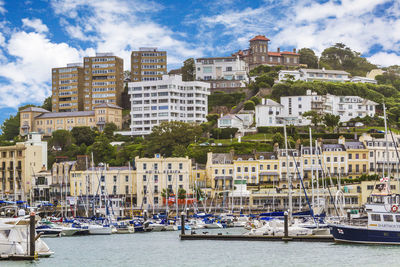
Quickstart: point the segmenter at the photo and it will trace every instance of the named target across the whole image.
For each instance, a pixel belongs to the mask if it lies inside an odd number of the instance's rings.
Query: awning
[[[225,180],[223,179],[228,180],[233,180],[233,177],[231,176],[217,176],[213,179],[218,180]]]
[[[276,172],[262,172],[261,171],[260,176],[277,176],[280,175]]]

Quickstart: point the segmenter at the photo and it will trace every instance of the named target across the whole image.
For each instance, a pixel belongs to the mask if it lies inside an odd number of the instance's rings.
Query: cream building
[[[52,135],[52,132],[56,130],[72,130],[72,128],[80,126],[97,127],[102,131],[106,123],[115,123],[120,130],[122,127],[122,108],[113,104],[104,103],[95,107],[93,111],[58,112],[50,112],[44,109],[36,107],[30,107],[20,111],[20,134],[25,135],[30,132],[38,132],[47,135]]]
[[[186,194],[191,193],[190,177],[192,173],[192,161],[188,157],[172,158],[174,157],[165,158],[156,153],[155,158],[142,158],[136,157],[135,159],[137,183],[137,206],[142,209],[153,210],[165,207],[165,201],[162,196],[163,189],[165,193],[167,188],[175,195],[180,188],[186,190]]]
[[[17,200],[27,200],[27,197],[30,196],[31,190],[34,185],[32,177],[43,169],[47,169],[47,142],[41,140],[41,135],[37,133],[30,133],[26,142],[20,142],[12,146],[6,146],[0,147],[0,172],[1,176],[0,193],[2,199],[14,200],[14,195]]]

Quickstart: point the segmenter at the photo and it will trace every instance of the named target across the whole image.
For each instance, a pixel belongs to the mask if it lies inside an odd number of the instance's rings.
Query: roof
[[[304,68],[300,69],[300,71],[305,72],[322,73],[340,74],[349,75],[349,73],[345,71],[341,70],[334,70],[318,69],[302,69]]]
[[[122,108],[114,104],[107,103],[103,103],[103,104],[98,105],[94,107],[94,109],[99,108],[111,108],[122,109]]]
[[[268,52],[268,55],[271,56],[281,56],[285,54],[286,55],[292,55],[299,56],[299,54],[297,53],[286,51],[282,51],[284,52]]]
[[[228,114],[224,116],[219,119],[236,119],[241,121],[243,120],[239,117],[235,115],[231,114]]]
[[[39,107],[29,107],[25,109],[20,111],[21,112],[42,112],[46,113],[51,112],[47,110]]]
[[[232,156],[232,154],[228,153],[212,153],[212,160],[213,164],[231,164],[233,159]]]
[[[358,141],[353,141],[347,142],[346,140],[345,145],[345,147],[348,149],[364,149],[365,147],[363,143]]]
[[[225,57],[209,57],[197,58],[196,61],[201,60],[210,60],[225,59],[236,59],[236,57],[234,56],[229,56]]]
[[[266,99],[265,101],[265,105],[270,106],[280,106],[278,107],[284,106],[271,99]]]
[[[57,118],[70,117],[74,117],[91,116],[95,116],[94,111],[77,111],[73,112],[50,112],[38,115],[36,118]]]
[[[252,41],[269,41],[271,40],[267,38],[263,35],[258,35],[249,40]]]

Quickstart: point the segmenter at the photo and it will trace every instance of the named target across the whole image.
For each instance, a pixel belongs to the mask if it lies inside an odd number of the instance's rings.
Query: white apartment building
[[[348,72],[340,70],[326,70],[325,68],[319,69],[303,69],[290,71],[288,70],[283,70],[279,71],[278,76],[279,81],[284,81],[288,79],[291,75],[295,80],[308,81],[314,81],[337,82],[346,82],[350,81],[349,74]]]
[[[192,123],[198,123],[207,122],[206,117],[208,113],[208,98],[210,86],[208,83],[197,81],[182,81],[182,76],[178,75],[163,75],[162,80],[153,81],[131,82],[128,85],[131,104],[131,135],[146,135],[151,133],[153,127],[158,125],[162,122],[178,121]]]
[[[218,120],[218,128],[238,128],[239,132],[247,128],[250,128],[253,123],[253,118],[254,114],[252,113],[240,113],[236,114],[228,114],[224,116],[221,116]]]
[[[283,122],[281,118],[284,107],[284,106],[270,99],[264,99],[263,97],[261,104],[257,105],[255,108],[255,115],[256,123],[258,127],[263,126],[282,126]]]
[[[372,101],[362,98],[358,96],[336,96],[328,94],[324,97],[324,108],[323,112],[341,116],[340,117],[340,122],[346,122],[353,118],[369,116],[372,117],[375,115],[375,106],[379,104]]]
[[[238,80],[240,81],[247,80],[246,69],[246,62],[238,57],[231,56],[229,57],[200,58],[195,60],[196,76],[196,80],[221,80],[221,79],[229,81],[232,80]]]
[[[356,83],[366,83],[377,84],[377,81],[376,80],[371,78],[358,76],[355,76],[351,78],[350,81]]]

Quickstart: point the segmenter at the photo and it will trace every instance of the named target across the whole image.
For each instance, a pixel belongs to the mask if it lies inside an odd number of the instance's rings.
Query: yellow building
[[[32,177],[43,169],[47,169],[47,142],[41,141],[41,135],[37,133],[30,133],[26,142],[20,142],[12,146],[4,146],[0,147],[0,171],[1,177],[0,192],[1,198],[10,200],[14,199],[14,193],[15,193],[17,200],[27,200],[26,196],[30,196],[32,185],[33,187]]]
[[[72,64],[67,64],[67,67],[57,68],[52,68],[52,112],[68,112],[79,111],[83,110],[83,81],[84,77],[83,64],[81,63],[76,63]]]
[[[233,189],[233,181],[234,177],[233,175],[234,171],[233,160],[233,151],[230,153],[215,153],[209,152],[207,155],[207,160],[206,171],[208,179],[207,180],[211,183],[206,185],[211,188],[215,190]],[[225,186],[223,185],[225,181]]]
[[[192,193],[192,185],[190,184],[192,171],[192,161],[187,157],[171,158],[173,157],[165,158],[156,153],[155,158],[142,158],[136,157],[135,159],[137,183],[137,206],[141,208],[150,210],[154,209],[158,209],[164,206],[162,192],[167,189],[175,195],[180,188],[185,189],[187,194]]]
[[[364,143],[359,141],[346,141],[342,136],[339,140],[339,144],[344,144],[347,154],[347,174],[349,179],[355,178],[359,178],[363,174],[369,174],[369,151]]]
[[[131,82],[161,80],[163,75],[167,74],[167,51],[158,51],[157,48],[149,47],[139,48],[139,51],[132,51],[131,56]]]
[[[106,123],[114,123],[120,130],[122,127],[122,108],[121,108],[113,104],[106,103],[96,106],[94,111],[57,112],[50,112],[44,109],[35,107],[30,107],[20,111],[20,134],[25,135],[31,132],[38,132],[47,135],[51,135],[53,131],[62,129],[63,130],[72,130],[72,128],[79,126],[98,127],[100,131],[102,131]]]
[[[112,53],[96,53],[96,57],[84,57],[84,78],[83,101],[84,110],[87,111],[93,110],[97,105],[107,103],[121,106],[121,96],[124,88],[123,79],[123,59],[113,55]]]

